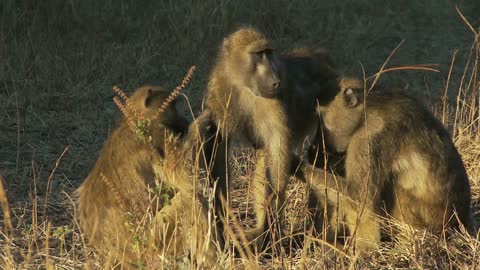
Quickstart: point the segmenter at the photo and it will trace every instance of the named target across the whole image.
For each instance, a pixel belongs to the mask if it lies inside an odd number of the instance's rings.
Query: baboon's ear
[[[345,89],[343,94],[345,103],[346,106],[351,108],[355,107],[360,103],[363,96],[363,92],[362,94],[361,91],[357,91],[351,88],[346,88],[348,89]]]
[[[147,109],[150,105],[152,100],[153,93],[153,90],[152,89],[148,89],[145,97],[144,104]]]

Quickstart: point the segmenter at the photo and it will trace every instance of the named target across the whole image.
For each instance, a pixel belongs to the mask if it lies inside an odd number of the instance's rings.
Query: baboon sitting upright
[[[469,181],[462,160],[445,128],[428,110],[415,99],[400,90],[376,88],[365,94],[363,82],[353,79],[344,79],[340,82],[341,90],[332,102],[318,106],[322,119],[327,148],[337,152],[346,152],[345,164],[346,180],[339,190],[364,206],[366,210],[384,216],[390,217],[410,225],[416,228],[440,231],[446,227],[458,226],[458,220],[470,229],[470,205],[471,195]],[[376,246],[380,239],[380,223],[369,215],[361,216],[360,210],[354,215],[345,216],[352,232],[356,231],[356,249],[361,250],[368,250]],[[356,220],[361,221],[355,229]]]
[[[273,205],[273,213],[279,213],[281,205],[285,200],[285,189],[287,184],[290,167],[289,152],[290,139],[285,109],[279,97],[280,83],[277,67],[277,60],[273,54],[270,41],[262,34],[251,28],[242,28],[225,39],[210,77],[208,85],[206,104],[222,136],[222,147],[215,161],[215,166],[221,170],[214,175],[221,178],[218,182],[216,203],[217,215],[224,216],[220,198],[224,197],[228,202],[228,187],[231,187],[231,167],[225,173],[221,172],[229,162],[224,159],[229,159],[231,155],[232,139],[242,133],[253,145],[257,154],[257,164],[267,162],[267,168],[263,173],[256,169],[254,183],[257,220],[256,228],[247,234],[250,241],[269,230],[266,205]],[[277,218],[272,215],[271,221]],[[272,184],[266,182],[267,178]],[[259,243],[264,242],[259,238]]]
[[[196,263],[213,266],[216,261],[215,247],[208,244],[210,240],[207,230],[208,223],[206,209],[196,191],[193,167],[194,149],[184,147],[187,141],[196,139],[196,133],[205,129],[206,121],[200,120],[189,128],[188,121],[177,112],[174,99],[165,109],[165,102],[169,96],[168,92],[157,86],[145,86],[136,90],[123,109],[131,113],[125,115],[105,143],[93,169],[77,191],[80,225],[90,243],[106,258],[127,268],[147,263],[151,267],[157,267],[154,262],[159,263],[157,255],[167,258],[172,258],[189,253],[193,256]],[[134,123],[134,117],[139,117],[150,123],[147,133],[142,133],[135,129],[140,126]],[[160,107],[164,111],[159,113]]]
[[[224,216],[221,197],[228,198],[228,189],[231,185],[231,167],[225,172],[225,166],[231,164],[228,160],[231,155],[232,139],[242,134],[251,142],[256,151],[256,166],[253,186],[255,197],[256,227],[247,233],[247,239],[252,240],[257,238],[257,246],[262,248],[266,246],[272,232],[281,233],[279,218],[282,214],[281,208],[285,202],[285,191],[291,171],[291,156],[298,144],[302,144],[307,136],[313,137],[316,131],[315,112],[316,99],[328,96],[330,92],[315,92],[320,84],[336,82],[336,74],[329,64],[327,55],[323,52],[310,49],[298,50],[277,59],[273,53],[271,42],[262,34],[251,28],[242,28],[225,39],[210,77],[207,93],[207,107],[212,113],[213,119],[220,131],[223,140],[215,160],[213,176],[220,178],[217,188],[216,203],[217,216]],[[312,79],[320,74],[323,77]],[[267,210],[268,206],[273,206],[271,210]],[[260,237],[264,233],[266,239]]]

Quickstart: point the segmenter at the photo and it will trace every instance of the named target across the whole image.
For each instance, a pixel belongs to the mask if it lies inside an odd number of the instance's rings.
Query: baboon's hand
[[[209,137],[214,135],[216,131],[216,127],[212,118],[211,111],[207,109],[202,112],[189,127],[188,136],[185,146],[189,147],[196,142],[205,140]]]
[[[195,129],[194,132],[199,132],[197,133],[202,139],[209,135],[213,132],[215,132],[215,125],[213,120],[211,111],[208,109],[206,109],[199,115],[192,125],[193,128]]]

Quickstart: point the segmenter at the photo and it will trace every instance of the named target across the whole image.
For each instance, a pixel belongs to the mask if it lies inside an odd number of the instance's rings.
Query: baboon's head
[[[331,101],[337,94],[339,90],[338,77],[334,61],[329,52],[321,48],[304,47],[293,50],[284,56],[285,68],[286,68],[285,72],[288,74],[289,82],[306,90],[313,100],[323,105]]]
[[[187,119],[179,113],[176,107],[176,99],[173,99],[165,108],[163,112],[159,111],[162,106],[167,99],[170,93],[163,88],[159,86],[146,85],[139,88],[135,91],[130,100],[134,105],[136,110],[144,115],[147,119],[156,119],[155,121],[166,128],[178,134],[183,134],[187,131],[189,123]]]
[[[273,53],[273,49],[269,40],[257,31],[251,28],[242,28],[235,32],[225,39],[222,45],[222,53],[221,58],[223,58],[225,71],[235,86],[241,89],[246,87],[256,95],[266,98],[274,98],[279,92],[279,88],[280,82],[278,72],[278,61]]]
[[[363,83],[359,80],[348,78],[342,78],[340,82],[339,81],[340,90],[333,100],[327,104],[317,106],[317,110],[320,114],[322,118],[326,142],[327,146],[338,152],[345,152],[350,142],[352,137],[356,131],[364,122],[364,106],[363,102],[364,98],[364,90]]]

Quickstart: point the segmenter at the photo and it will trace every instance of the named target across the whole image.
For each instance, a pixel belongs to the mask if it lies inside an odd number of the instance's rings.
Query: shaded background
[[[439,64],[440,73],[417,71],[402,71],[384,75],[382,81],[428,96],[436,96],[443,93],[453,50],[458,49],[450,95],[455,96],[458,86],[456,82],[461,75],[474,37],[455,10],[456,4],[477,30],[479,25],[480,1],[415,0],[397,1],[365,0],[323,1],[252,0],[236,1],[192,0],[185,1],[109,0],[32,1],[26,0],[0,0],[0,174],[6,178],[11,202],[20,202],[28,198],[35,186],[37,194],[69,192],[76,188],[94,164],[99,149],[112,127],[117,109],[112,101],[112,85],[130,90],[146,82],[156,82],[172,89],[179,83],[190,66],[198,65],[193,83],[185,90],[197,111],[216,52],[223,37],[243,25],[252,25],[263,31],[274,40],[279,53],[303,46],[316,46],[330,49],[340,71],[360,75],[362,65],[368,75],[374,74],[381,66],[390,52],[405,38],[404,42],[388,65],[402,65],[432,63]],[[55,175],[49,177],[55,167]]]

